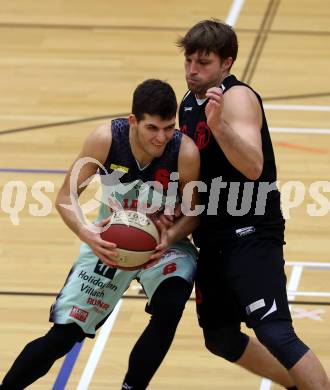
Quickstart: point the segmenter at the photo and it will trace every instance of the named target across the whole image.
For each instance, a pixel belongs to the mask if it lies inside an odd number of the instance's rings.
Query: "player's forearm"
[[[199,216],[186,216],[184,215],[178,219],[168,230],[169,240],[173,243],[180,240],[185,238],[190,234],[196,229],[200,222],[200,220]]]
[[[71,198],[68,196],[58,196],[56,200],[56,208],[64,222],[78,237],[84,241],[82,234],[85,228],[84,220],[83,218],[83,214],[79,206],[72,204]]]
[[[223,151],[230,163],[246,177],[251,180],[257,180],[261,175],[263,167],[263,155],[256,147],[243,140],[241,136],[224,121],[221,121],[221,123],[217,128],[213,128],[212,132],[217,142]]]

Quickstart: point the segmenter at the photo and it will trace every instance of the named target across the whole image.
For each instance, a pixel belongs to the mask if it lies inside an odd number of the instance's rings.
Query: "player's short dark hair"
[[[184,50],[185,55],[191,55],[196,52],[204,52],[208,53],[213,52],[219,56],[222,60],[232,56],[234,62],[236,60],[238,49],[238,42],[236,33],[231,26],[217,19],[211,19],[209,20],[204,20],[199,22],[191,28],[185,35],[177,40],[177,46]]]
[[[163,119],[171,119],[176,115],[177,109],[177,101],[175,93],[172,87],[166,82],[156,79],[148,79],[138,85],[133,94],[132,111],[138,121],[142,120],[145,114],[157,116]]]

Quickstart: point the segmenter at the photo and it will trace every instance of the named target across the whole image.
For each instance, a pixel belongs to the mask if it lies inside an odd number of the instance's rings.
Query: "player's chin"
[[[156,147],[153,149],[153,153],[152,154],[154,158],[156,158],[162,156],[163,152],[164,154],[165,146],[161,146],[163,147]]]
[[[201,88],[198,82],[197,81],[187,80],[187,83],[188,89],[195,93],[198,93],[201,89]]]

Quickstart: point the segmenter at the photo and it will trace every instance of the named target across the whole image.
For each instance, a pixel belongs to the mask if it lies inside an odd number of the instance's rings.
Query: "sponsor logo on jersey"
[[[255,228],[254,226],[250,226],[248,227],[242,228],[235,230],[236,235],[239,237],[243,237],[247,235],[251,234],[255,232]]]
[[[110,169],[121,172],[128,173],[129,169],[130,168],[119,165],[115,164],[111,164],[110,167]]]
[[[264,299],[261,299],[254,302],[247,306],[246,307],[246,311],[248,315],[249,315],[256,310],[257,310],[261,308],[266,306]]]
[[[77,277],[83,280],[88,283],[87,284],[83,283],[82,282],[81,291],[86,293],[90,295],[99,297],[104,295],[103,289],[108,288],[115,291],[117,290],[117,286],[110,281],[106,283],[102,282],[101,279],[89,274],[85,271],[80,271],[80,272]],[[92,284],[97,290],[89,286]]]
[[[96,299],[89,297],[87,300],[87,304],[89,304],[103,310],[107,310],[109,308],[109,304],[107,304],[101,300],[100,299]]]
[[[117,269],[115,268],[111,268],[106,265],[100,260],[98,260],[96,265],[94,269],[94,273],[98,274],[111,280],[113,279]]]
[[[172,273],[176,271],[177,267],[176,263],[169,263],[171,264],[167,264],[163,269],[163,275],[167,275]]]
[[[104,297],[104,291],[102,290],[97,290],[91,287],[87,284],[82,283],[81,288],[81,292],[83,292],[91,296],[102,298]]]
[[[184,107],[184,111],[186,112],[187,111],[192,111],[193,107]]]
[[[163,262],[171,261],[178,258],[186,257],[186,253],[180,249],[172,248],[166,251],[162,257],[161,260]]]
[[[70,313],[70,317],[74,318],[82,322],[85,322],[87,318],[89,313],[86,311],[76,306],[73,306]]]
[[[247,314],[249,315],[255,311],[260,309],[266,307],[266,304],[264,299],[260,299],[247,306],[246,309]],[[277,311],[277,307],[275,299],[274,299],[271,307],[260,319],[260,320],[264,320],[263,319],[276,311]]]
[[[277,311],[277,307],[275,299],[274,300],[272,306],[261,318],[261,320],[268,316],[272,313],[276,311]]]
[[[208,144],[210,140],[211,136],[211,131],[207,125],[205,121],[200,121],[196,127],[196,129],[194,135],[194,140],[199,150],[205,148]]]
[[[165,168],[158,168],[155,173],[154,180],[157,182],[161,183],[164,189],[167,190],[168,188],[169,183],[170,179],[170,172]]]

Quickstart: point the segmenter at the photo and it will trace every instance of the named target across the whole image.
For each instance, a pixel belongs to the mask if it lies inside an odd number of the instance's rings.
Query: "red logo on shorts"
[[[167,275],[172,273],[176,271],[177,268],[176,263],[169,263],[171,264],[167,264],[163,269],[163,275]]]
[[[72,317],[82,322],[85,322],[89,313],[86,311],[79,308],[75,306],[73,306],[71,311],[70,313],[70,317]]]

